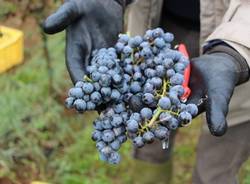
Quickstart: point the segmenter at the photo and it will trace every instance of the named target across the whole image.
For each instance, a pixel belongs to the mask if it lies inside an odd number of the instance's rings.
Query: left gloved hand
[[[105,47],[113,46],[116,41],[118,35],[122,30],[122,25],[123,13],[121,1],[117,0],[67,0],[57,11],[46,19],[43,25],[45,33],[52,34],[57,33],[66,29],[66,64],[73,83],[83,79],[93,50]]]

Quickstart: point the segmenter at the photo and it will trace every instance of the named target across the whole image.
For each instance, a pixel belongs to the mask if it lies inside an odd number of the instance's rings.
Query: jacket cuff
[[[227,54],[234,58],[233,61],[236,64],[237,68],[237,72],[239,75],[239,77],[237,85],[239,85],[249,80],[250,74],[250,72],[248,64],[246,60],[235,50],[231,47],[225,44],[221,44],[217,45],[213,46],[215,47],[210,47],[203,51],[207,54],[218,53],[222,52]]]

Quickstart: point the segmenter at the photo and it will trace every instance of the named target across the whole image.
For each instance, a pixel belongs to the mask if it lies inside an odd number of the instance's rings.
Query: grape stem
[[[153,127],[156,121],[159,117],[160,115],[163,111],[160,107],[158,107],[155,114],[154,115],[148,124],[148,128],[149,126],[151,129],[152,125]],[[163,97],[166,96],[167,92],[168,83],[164,77],[163,83],[163,87],[162,94],[159,96]]]
[[[159,117],[161,113],[166,112],[167,112],[176,116],[180,115],[179,114],[178,112],[174,112],[170,110],[164,110],[160,108],[162,107],[158,107],[156,110],[156,112],[152,118],[147,125],[147,127],[151,128],[156,124],[160,122],[161,121],[156,121]],[[169,86],[169,82],[165,79],[163,81],[163,89],[161,94],[159,94],[159,97],[163,97],[167,95],[167,93],[168,95],[167,90]]]
[[[147,126],[151,128],[152,127],[153,127],[156,121],[162,112],[162,109],[159,107],[158,107],[155,114],[154,115],[150,121]]]
[[[94,81],[86,75],[85,74],[84,79],[85,81],[93,83]]]

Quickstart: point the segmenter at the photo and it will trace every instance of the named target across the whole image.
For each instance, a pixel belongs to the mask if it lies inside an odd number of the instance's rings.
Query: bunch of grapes
[[[96,109],[100,105],[106,105],[107,109],[102,112],[99,118],[95,120],[92,138],[96,142],[96,146],[100,153],[101,159],[113,164],[119,163],[120,157],[118,151],[122,144],[129,138],[135,146],[141,148],[147,143],[151,143],[156,139],[161,140],[164,148],[168,146],[170,131],[189,124],[198,113],[198,107],[194,104],[185,104],[181,99],[185,92],[183,85],[185,80],[184,73],[189,64],[189,60],[180,52],[171,48],[171,43],[174,39],[173,34],[164,32],[160,27],[153,30],[148,30],[143,37],[139,36],[131,37],[125,34],[120,34],[117,42],[114,48],[102,49],[98,51],[94,51],[90,66],[87,68],[88,76],[85,76],[83,80],[76,83],[75,87],[69,90],[69,96],[66,100],[66,106],[70,108],[75,108],[80,112]]]

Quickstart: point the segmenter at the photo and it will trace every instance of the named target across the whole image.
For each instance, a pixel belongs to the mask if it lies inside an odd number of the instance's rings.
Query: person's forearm
[[[209,37],[207,38],[206,43],[210,44],[212,42],[216,42],[214,41],[220,40],[228,45],[229,45],[229,47],[234,49],[236,52],[246,60],[239,59],[238,64],[243,72],[244,73],[246,73],[243,77],[243,79],[247,80],[247,68],[250,66],[250,43],[249,39],[246,39],[249,37],[250,29],[250,25],[249,27],[250,21],[249,17],[250,15],[250,2],[248,1],[240,0],[231,0],[230,6],[229,7],[222,20],[221,24],[217,26],[217,27]],[[228,55],[232,55],[231,51]],[[241,81],[239,82],[243,82],[245,81]],[[237,57],[236,60],[238,60]],[[249,72],[248,75],[249,77]]]

